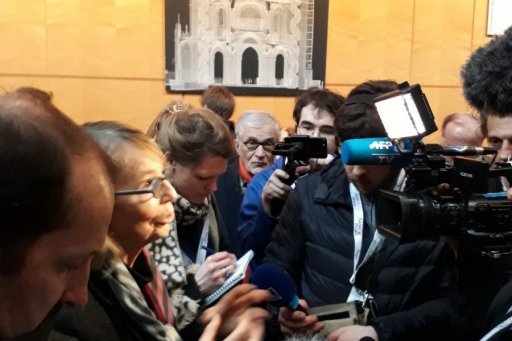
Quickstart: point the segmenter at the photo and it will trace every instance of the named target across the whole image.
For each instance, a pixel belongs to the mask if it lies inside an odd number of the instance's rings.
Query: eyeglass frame
[[[155,194],[156,187],[158,183],[162,184],[162,183],[167,180],[165,176],[158,176],[156,177],[152,178],[151,183],[148,187],[136,190],[124,190],[116,191],[114,192],[115,196],[135,195],[144,194],[152,194],[154,198],[158,199],[162,197],[160,196],[162,195],[158,196]]]
[[[257,141],[257,140],[250,139],[242,143],[251,151],[255,151],[261,146],[265,151],[270,152],[274,149],[277,144],[277,143],[271,140],[269,140],[262,142]],[[254,143],[256,147],[249,147],[248,143]]]
[[[307,130],[312,131],[312,132],[317,131],[319,136],[324,137],[329,137],[336,136],[336,132],[334,127],[332,127],[333,131],[331,132],[322,132],[321,129],[325,127],[327,127],[332,128],[329,126],[322,126],[318,127],[308,122],[307,124],[311,124],[311,127],[307,126],[305,127],[302,123],[304,122],[300,122],[297,126],[296,130],[299,131],[299,129],[303,131]]]

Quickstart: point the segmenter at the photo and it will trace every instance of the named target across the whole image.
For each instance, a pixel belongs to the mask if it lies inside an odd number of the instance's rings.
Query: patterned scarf
[[[207,197],[203,205],[197,205],[192,203],[182,196],[178,194],[177,200],[173,203],[174,207],[175,215],[175,220],[182,226],[186,226],[194,224],[197,220],[203,220],[207,216],[209,209],[209,201]]]
[[[198,302],[185,295],[182,288],[187,284],[186,275],[186,271],[184,267],[177,235],[176,220],[171,223],[170,233],[166,238],[160,239],[149,245],[149,249],[152,254],[154,259],[157,264],[163,279],[171,298],[173,315],[174,315],[174,323],[177,329],[181,330],[193,321],[194,321],[198,314],[199,306]]]

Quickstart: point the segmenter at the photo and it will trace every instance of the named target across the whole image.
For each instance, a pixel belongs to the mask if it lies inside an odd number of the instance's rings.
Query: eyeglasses
[[[305,124],[301,123],[298,127],[298,131],[299,130],[303,133],[310,136],[314,134],[315,130],[319,136],[326,137],[330,137],[335,135],[335,130],[333,127],[327,126],[316,127],[316,126],[309,124]]]
[[[242,143],[251,151],[255,151],[260,145],[266,151],[271,152],[274,148],[276,144],[274,141],[270,140],[262,142],[261,142],[254,140],[249,140],[245,142]]]
[[[160,176],[152,179],[150,185],[146,188],[135,190],[126,190],[116,191],[115,194],[117,196],[131,195],[146,194],[152,194],[154,198],[160,199],[165,192],[165,188],[164,184],[166,180],[165,176]]]

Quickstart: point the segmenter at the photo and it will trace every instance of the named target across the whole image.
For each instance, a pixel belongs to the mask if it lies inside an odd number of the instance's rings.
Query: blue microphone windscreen
[[[278,265],[271,263],[264,263],[257,268],[253,273],[250,280],[251,283],[256,285],[259,289],[269,290],[274,296],[273,301],[281,300],[292,309],[296,309],[298,305],[298,299],[296,293],[296,287],[291,277]]]
[[[408,163],[412,157],[412,153],[409,151],[408,155],[401,153],[393,143],[386,137],[381,137],[379,138],[371,138],[351,139],[343,142],[341,148],[341,160],[343,164],[348,165],[403,165]],[[404,142],[404,144],[409,148],[411,147],[412,143]]]

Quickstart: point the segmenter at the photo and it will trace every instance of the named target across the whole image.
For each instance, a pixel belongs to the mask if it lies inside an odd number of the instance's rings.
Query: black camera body
[[[297,178],[296,170],[300,166],[307,165],[310,158],[327,158],[327,142],[326,138],[320,137],[311,137],[307,135],[296,135],[294,136],[286,137],[283,143],[278,143],[271,154],[285,156],[287,160],[283,167],[289,176],[286,182],[289,185],[293,184]],[[272,215],[277,216],[279,215],[284,205],[284,200],[272,200],[271,207]]]
[[[307,135],[296,135],[294,136],[286,137],[283,143],[278,143],[272,152],[272,154],[286,156],[287,161],[283,169],[287,172],[290,177],[287,182],[290,186],[296,179],[296,168],[302,165],[306,165],[310,158],[323,158],[327,157],[327,142],[326,138],[320,137],[311,137]]]
[[[388,191],[381,191],[377,201],[377,223],[379,231],[384,235],[399,240],[402,244],[420,239],[436,238],[442,235],[456,237],[478,248],[484,256],[497,257],[512,251],[512,202],[506,198],[505,193],[488,193],[488,184],[492,177],[499,181],[499,176],[512,176],[512,167],[507,164],[498,164],[491,167],[492,162],[462,157],[455,157],[453,166],[448,166],[442,153],[443,149],[436,145],[424,145],[418,142],[411,163],[404,167],[409,183],[404,192]],[[443,184],[449,184],[449,189],[444,192],[437,187]]]

